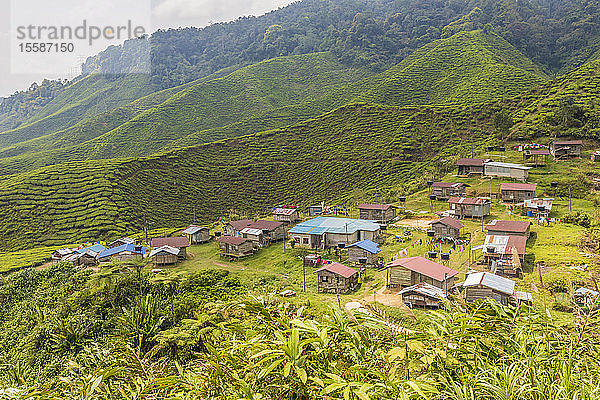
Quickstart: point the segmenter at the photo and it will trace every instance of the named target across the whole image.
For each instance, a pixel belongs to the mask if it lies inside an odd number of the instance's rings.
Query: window
[[[307,238],[303,238],[303,244],[308,245],[309,243],[309,239]]]
[[[322,276],[322,282],[328,282],[328,276]]]

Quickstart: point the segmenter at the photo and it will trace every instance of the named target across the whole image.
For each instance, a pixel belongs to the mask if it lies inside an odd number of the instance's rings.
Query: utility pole
[[[306,265],[305,261],[305,257],[303,257],[303,291],[306,292],[306,276],[305,269]]]
[[[339,308],[341,308],[341,300],[339,294],[339,277],[336,277],[336,294]]]
[[[571,191],[571,187],[569,184],[569,211],[572,212],[572,198]]]

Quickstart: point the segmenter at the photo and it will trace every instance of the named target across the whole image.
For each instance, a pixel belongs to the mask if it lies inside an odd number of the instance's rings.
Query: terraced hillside
[[[374,189],[387,185],[395,186],[424,179],[425,171],[434,169],[433,160],[469,152],[489,137],[493,112],[492,108],[399,108],[360,104],[345,107],[328,114],[291,127],[213,143],[145,158],[84,162],[53,166],[10,178],[0,183],[0,212],[3,216],[0,232],[0,249],[14,249],[112,237],[141,230],[145,214],[153,227],[182,225],[190,221],[194,212],[208,222],[232,209],[252,213],[282,202],[307,203],[323,199],[348,199],[355,188]]]
[[[129,74],[124,76],[98,75],[92,75],[76,80],[65,88],[45,106],[38,110],[18,128],[0,133],[0,149],[19,143],[53,133],[67,128],[78,123],[83,119],[89,118],[127,104],[156,90],[149,80],[149,76],[142,74]]]
[[[235,135],[214,133],[198,140],[195,144],[207,142],[222,138],[241,135],[296,123],[321,114],[344,104],[344,99],[331,96],[308,107],[303,106],[294,108],[294,113],[277,115],[278,108],[306,103],[373,74],[366,69],[345,66],[341,64],[329,53],[316,53],[307,55],[277,58],[243,68],[221,78],[196,82],[159,103],[155,102],[157,95],[150,96],[140,105],[140,100],[109,115],[104,115],[59,134],[24,143],[0,152],[0,157],[5,157],[0,163],[0,173],[7,174],[73,160],[102,159],[150,154],[165,148],[172,148],[172,142],[195,132],[219,128],[253,116],[261,122],[252,130],[238,130]],[[115,128],[108,131],[96,128],[104,121]],[[29,152],[32,147],[42,151]],[[272,113],[271,118],[263,118]],[[144,107],[150,103],[151,108]]]
[[[531,62],[500,37],[480,31],[461,32],[447,39],[439,40],[417,52],[399,65],[382,74],[374,75],[370,71],[344,66],[328,53],[278,58],[241,69],[223,78],[196,83],[172,96],[160,104],[140,112],[137,102],[110,115],[97,118],[58,135],[24,143],[0,152],[0,174],[9,174],[74,160],[101,159],[150,154],[159,150],[191,146],[293,124],[357,100],[394,105],[443,104],[470,103],[495,100],[526,91],[545,81],[543,73]],[[97,129],[103,123],[113,129]]]
[[[548,78],[543,71],[506,41],[497,35],[478,31],[461,32],[449,38],[433,42],[416,51],[400,63],[378,77],[378,81],[359,97],[360,100],[391,105],[445,104],[463,104],[486,101],[515,96],[536,86],[543,84]]]

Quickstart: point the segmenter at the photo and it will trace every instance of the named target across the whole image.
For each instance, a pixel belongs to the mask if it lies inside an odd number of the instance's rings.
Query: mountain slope
[[[374,85],[358,98],[361,100],[391,105],[444,104],[479,102],[514,96],[546,81],[547,76],[528,59],[498,35],[479,30],[458,33],[449,38],[436,41],[416,51],[396,66],[383,73],[378,84]]]

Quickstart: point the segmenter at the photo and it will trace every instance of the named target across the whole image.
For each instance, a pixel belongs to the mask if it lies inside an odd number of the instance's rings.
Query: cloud
[[[261,15],[270,11],[287,5],[293,2],[292,0],[162,0],[153,8],[153,24],[158,28],[192,25],[201,26],[214,22],[229,21],[241,16],[254,15]]]

